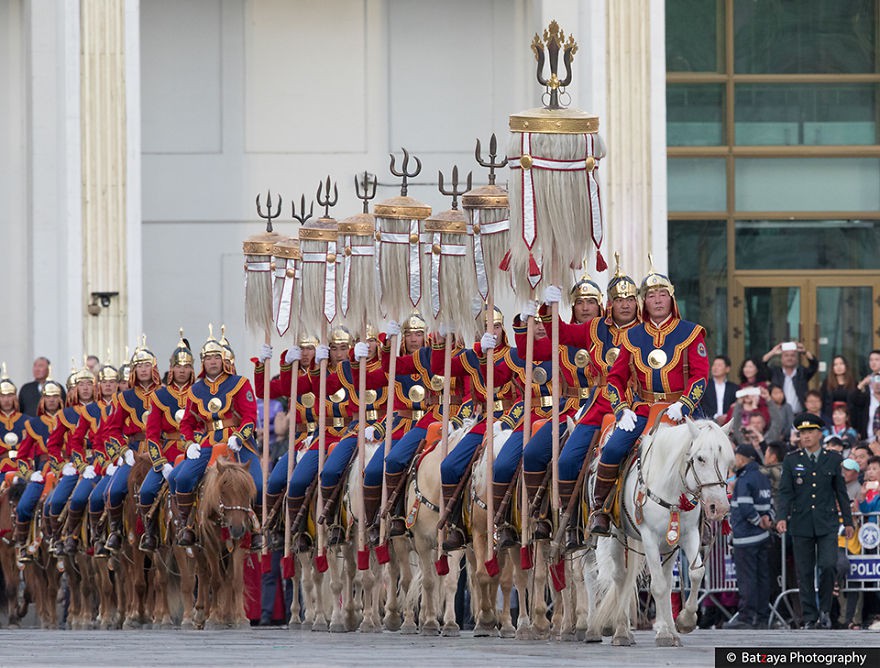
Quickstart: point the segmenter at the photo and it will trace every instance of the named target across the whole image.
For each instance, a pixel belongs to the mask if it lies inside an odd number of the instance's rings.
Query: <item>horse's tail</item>
[[[614,539],[600,539],[595,552],[595,559],[586,559],[586,566],[596,585],[595,595],[598,604],[594,613],[595,617],[590,626],[597,629],[613,628],[621,619],[628,619],[630,607],[637,592],[638,577],[643,569],[644,557],[631,551],[626,558],[626,566],[622,585],[615,592],[614,570],[624,569],[620,547]]]

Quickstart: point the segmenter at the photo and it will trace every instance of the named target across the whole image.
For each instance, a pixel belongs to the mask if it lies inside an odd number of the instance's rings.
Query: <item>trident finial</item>
[[[414,155],[412,156],[415,162],[415,170],[409,173],[408,168],[410,156],[409,152],[404,148],[402,148],[404,156],[401,172],[395,169],[395,158],[394,154],[390,154],[390,170],[393,175],[402,178],[401,191],[401,196],[407,196],[408,179],[415,178],[421,171],[422,165],[420,159]]]
[[[453,197],[452,206],[453,211],[458,209],[458,197],[471,190],[472,184],[472,171],[467,174],[467,186],[462,190],[458,189],[459,182],[458,177],[458,168],[456,164],[452,171],[452,189],[447,191],[444,186],[444,179],[442,171],[438,171],[439,190],[442,194]]]
[[[561,109],[562,107],[559,103],[559,89],[563,89],[571,83],[572,77],[571,63],[578,48],[573,36],[569,35],[567,43],[565,39],[565,35],[556,21],[552,20],[543,34],[543,39],[536,33],[531,43],[531,48],[537,61],[537,78],[540,84],[547,88],[550,96],[549,102],[546,106],[547,109]],[[563,59],[566,69],[566,77],[560,81],[558,74],[558,56],[561,47],[563,51]],[[551,74],[549,79],[543,78],[543,72],[545,57],[544,50],[545,44],[549,58]]]
[[[273,215],[273,203],[271,193],[268,189],[267,191],[267,210],[265,214],[263,212],[260,199],[260,193],[256,197],[256,204],[258,215],[267,221],[266,232],[272,232],[273,230],[272,220],[280,216],[282,200],[280,194],[277,198],[276,207]]]
[[[301,204],[300,208],[301,212],[298,216],[296,209],[296,204],[293,200],[291,203],[292,211],[292,217],[302,225],[304,225],[308,219],[312,217],[313,215],[314,202],[310,202],[310,208],[308,214],[306,214],[305,207],[305,197],[304,193],[301,197]]]
[[[377,186],[377,176],[366,171],[361,175],[355,175],[355,187],[357,197],[363,201],[363,213],[369,213],[368,203],[371,199],[375,198]]]
[[[338,199],[338,192],[337,185],[333,182],[333,198],[330,197],[331,179],[329,175],[328,175],[325,182],[319,183],[316,197],[317,203],[325,208],[324,218],[329,218],[329,208],[336,205]]]
[[[491,136],[489,146],[489,161],[482,160],[481,143],[479,137],[476,141],[475,156],[476,160],[481,166],[489,169],[489,185],[495,185],[496,177],[495,170],[505,167],[508,162],[506,155],[501,162],[496,162],[497,150],[497,140],[494,132]]]

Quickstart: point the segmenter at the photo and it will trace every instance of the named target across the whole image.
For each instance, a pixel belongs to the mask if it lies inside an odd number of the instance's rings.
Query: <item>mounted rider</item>
[[[610,518],[604,507],[606,498],[616,481],[620,466],[647,425],[649,412],[653,404],[667,405],[664,415],[675,422],[700,413],[699,404],[707,386],[709,365],[703,326],[681,319],[674,295],[674,287],[667,276],[654,271],[652,259],[649,254],[650,270],[640,286],[640,295],[643,301],[642,323],[627,330],[620,341],[619,353],[608,376],[607,396],[617,419],[616,427],[602,450],[592,502],[593,511],[588,530],[597,535],[610,535]],[[632,400],[626,392],[631,388]]]

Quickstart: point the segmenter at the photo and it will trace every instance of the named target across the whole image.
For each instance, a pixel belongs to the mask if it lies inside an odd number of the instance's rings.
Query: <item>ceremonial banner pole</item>
[[[292,336],[292,346],[298,345],[300,300],[301,300],[301,253],[298,239],[291,237],[275,244],[273,251],[275,267],[275,316],[276,330],[282,338],[289,330]],[[286,510],[289,483],[295,467],[296,453],[297,405],[298,401],[297,388],[300,366],[299,360],[294,360],[291,366],[291,379],[288,410],[288,451],[287,474],[284,486],[281,508],[285,509],[284,516],[284,549],[281,567],[283,579],[293,578],[295,572],[294,562],[291,553],[291,527],[289,514]],[[302,213],[297,215],[295,202],[291,202],[292,216],[302,225],[312,215],[313,209],[307,215],[305,211],[305,196],[301,200]]]
[[[316,220],[305,223],[300,230],[299,235],[302,258],[302,293],[311,297],[301,301],[301,326],[308,331],[320,331],[321,345],[327,345],[329,325],[335,321],[337,312],[336,290],[338,222],[329,216],[329,208],[338,202],[338,190],[334,183],[331,191],[331,180],[329,175],[324,183],[319,183],[316,200],[325,209],[324,216]],[[326,454],[326,408],[328,359],[322,359],[319,364],[318,449],[318,477],[320,478]],[[315,557],[315,565],[319,572],[327,571],[328,565],[325,549],[325,536],[324,525],[317,524],[317,553]],[[317,497],[317,508],[322,510],[324,501],[318,484]]]
[[[364,172],[361,178],[355,177],[356,194],[363,203],[363,212],[340,221],[338,227],[342,257],[342,277],[338,298],[342,319],[354,330],[353,323],[358,322],[361,342],[367,343],[368,324],[377,322],[380,315],[378,268],[375,259],[375,217],[369,213],[369,201],[375,197],[377,185],[377,176]],[[364,474],[366,463],[366,406],[369,401],[366,381],[368,359],[358,360],[358,445],[357,456],[358,462],[357,475],[361,501],[358,506],[357,565],[359,570],[369,569],[369,552],[366,539],[366,529],[367,525]]]
[[[265,345],[271,345],[271,330],[273,322],[273,299],[271,257],[274,244],[283,238],[273,231],[272,220],[280,215],[282,199],[278,197],[274,213],[271,193],[267,192],[266,213],[262,211],[259,194],[256,198],[257,214],[266,221],[266,232],[246,239],[243,244],[243,251],[245,255],[245,306],[246,326],[253,331],[263,331]],[[262,452],[261,463],[263,486],[261,504],[261,532],[265,527],[268,513],[267,500],[267,486],[269,462],[269,432],[271,363],[268,358],[264,365]],[[267,547],[267,542],[264,537],[262,556],[262,568],[271,567]]]
[[[406,149],[402,149],[404,155],[400,171],[395,168],[395,155],[390,155],[390,173],[402,179],[400,195],[381,202],[375,205],[377,262],[380,276],[380,291],[382,308],[389,318],[400,320],[421,302],[421,246],[420,223],[431,215],[430,207],[407,195],[408,179],[415,178],[421,171],[421,162],[418,157],[410,155]],[[390,358],[388,372],[388,400],[385,424],[384,457],[388,456],[391,448],[394,419],[394,406],[396,375],[396,364],[400,346],[399,335],[393,335],[388,343],[390,347]],[[381,563],[387,562],[390,557],[387,544],[387,520],[384,516],[380,521],[380,534],[377,560]],[[383,513],[387,506],[389,491],[383,474],[381,498]],[[414,160],[414,167],[410,169],[410,157]]]
[[[559,268],[580,266],[586,247],[595,246],[597,271],[608,268],[600,251],[603,234],[602,210],[597,172],[599,161],[605,154],[605,147],[598,133],[599,117],[580,110],[564,108],[560,101],[567,99],[566,87],[572,82],[572,62],[578,46],[572,36],[566,37],[556,21],[551,21],[543,36],[535,35],[530,45],[537,62],[537,80],[545,89],[546,106],[513,114],[509,118],[511,137],[508,151],[510,169],[511,251],[508,264],[517,295],[532,294],[544,277],[545,267],[551,281],[560,281]],[[553,304],[551,329],[552,357],[552,424],[551,501],[554,509],[558,509],[559,391],[558,368],[558,306]],[[560,51],[566,71],[563,78],[558,74]],[[544,77],[545,59],[549,61],[550,77]],[[554,576],[554,586],[559,587],[559,579]]]
[[[493,132],[489,145],[489,161],[483,160],[480,139],[476,140],[475,157],[478,164],[489,169],[489,184],[470,191],[462,195],[462,205],[469,215],[469,232],[471,236],[478,290],[486,302],[485,332],[494,334],[495,288],[498,281],[499,265],[508,249],[509,235],[509,217],[507,191],[495,185],[496,178],[495,171],[507,165],[507,158],[497,162],[497,139]],[[485,440],[487,451],[487,480],[490,487],[494,472],[494,351],[487,362],[486,375],[486,404],[485,409],[486,431]],[[493,566],[487,565],[487,570],[497,568],[494,546],[494,494],[486,493],[487,515],[487,554]]]

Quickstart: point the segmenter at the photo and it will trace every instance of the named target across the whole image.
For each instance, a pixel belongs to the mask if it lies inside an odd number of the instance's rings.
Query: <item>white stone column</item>
[[[96,315],[84,314],[84,340],[86,351],[104,358],[109,350],[114,360],[118,360],[128,339],[128,278],[126,269],[129,252],[127,241],[127,185],[128,165],[127,142],[126,37],[126,0],[81,0],[81,61],[83,273],[83,293],[87,303],[93,301],[93,293],[119,293]]]

